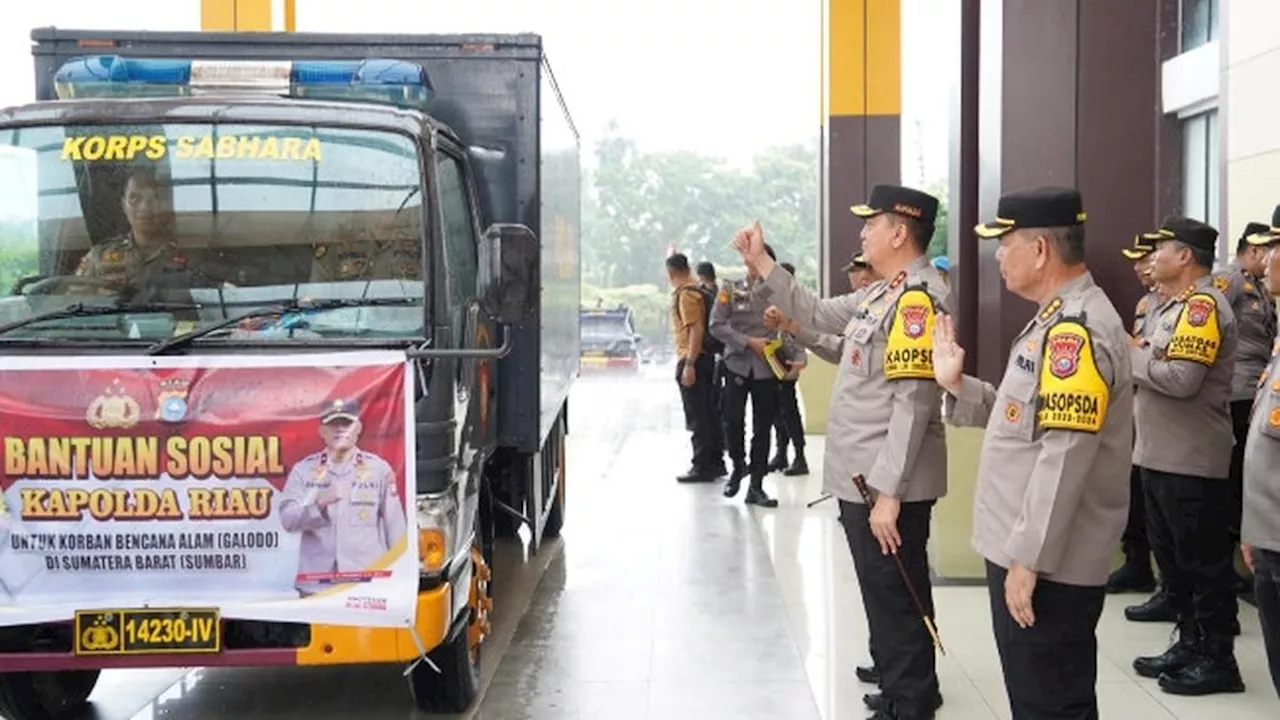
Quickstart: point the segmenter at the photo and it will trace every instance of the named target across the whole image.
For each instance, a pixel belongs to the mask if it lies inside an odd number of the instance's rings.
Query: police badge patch
[[[1049,341],[1048,351],[1049,355],[1049,370],[1057,378],[1064,379],[1074,375],[1078,368],[1081,349],[1085,339],[1077,334],[1069,332],[1063,332],[1053,336]]]
[[[920,338],[924,334],[930,308],[923,305],[909,305],[900,308],[904,334],[909,338],[914,339]]]
[[[1228,278],[1224,275],[1215,275],[1213,278],[1213,286],[1220,292],[1224,293],[1228,290],[1230,283]]]
[[[1213,309],[1213,304],[1204,298],[1194,298],[1187,301],[1187,319],[1190,325],[1194,327],[1203,327]]]

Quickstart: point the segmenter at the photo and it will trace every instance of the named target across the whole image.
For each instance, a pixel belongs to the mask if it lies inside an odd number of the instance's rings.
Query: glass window
[[[419,158],[413,139],[389,132],[318,127],[235,124],[158,123],[141,126],[46,126],[0,130],[0,321],[11,321],[78,302],[179,303],[201,306],[188,311],[147,314],[146,322],[122,322],[116,317],[43,322],[0,339],[29,336],[112,340],[172,336],[180,322],[198,325],[252,309],[300,298],[414,298],[418,307],[365,307],[313,313],[282,332],[279,326],[262,330],[276,339],[421,336],[426,290],[421,271],[425,238]],[[246,329],[237,340],[254,338],[257,330]]]
[[[475,227],[470,210],[469,193],[459,160],[447,154],[438,155],[437,171],[440,194],[440,205],[446,257],[448,285],[452,311],[453,342],[457,344],[461,342],[467,308],[476,296],[478,263]]]
[[[1182,124],[1182,144],[1183,156],[1182,171],[1184,212],[1187,216],[1220,228],[1220,182],[1218,122],[1217,111],[1211,111],[1186,118]]]
[[[1219,4],[1218,0],[1181,0],[1181,13],[1180,17],[1181,31],[1181,51],[1185,52],[1217,39],[1219,27],[1218,8]]]

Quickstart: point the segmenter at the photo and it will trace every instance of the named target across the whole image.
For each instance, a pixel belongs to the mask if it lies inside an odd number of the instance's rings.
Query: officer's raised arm
[[[1040,452],[1033,467],[1021,508],[1004,548],[1009,557],[1032,571],[1043,574],[1053,574],[1059,571],[1064,551],[1072,540],[1071,533],[1076,512],[1087,487],[1102,438],[1101,433],[1117,377],[1115,362],[1127,361],[1124,346],[1100,333],[1094,336],[1076,320],[1068,318],[1055,324],[1046,335],[1044,357],[1040,369],[1037,422],[1043,433]],[[1075,357],[1071,374],[1065,374],[1063,365],[1054,363],[1057,348],[1069,348],[1073,352],[1060,354],[1064,358]]]
[[[995,403],[996,389],[991,384],[974,377],[963,374],[965,350],[956,342],[954,320],[950,315],[939,315],[935,320],[933,332],[933,359],[936,383],[946,392],[943,402],[943,417],[950,424],[960,427],[985,427]]]
[[[279,514],[283,529],[288,532],[299,532],[326,526],[330,521],[312,499],[306,498],[307,490],[307,476],[313,474],[316,468],[322,468],[317,455],[311,455],[296,463],[291,470],[282,493]]]
[[[734,241],[735,248],[765,281],[760,296],[773,303],[785,314],[795,319],[801,327],[814,329],[819,332],[836,333],[843,331],[856,312],[859,300],[859,292],[823,299],[797,283],[792,275],[784,269],[778,269],[775,261],[766,250],[762,227],[757,223],[739,232]]]

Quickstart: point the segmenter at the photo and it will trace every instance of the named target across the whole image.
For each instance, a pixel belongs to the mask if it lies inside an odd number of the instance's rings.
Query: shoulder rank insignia
[[[1243,287],[1245,291],[1251,293],[1255,292],[1255,286],[1252,282],[1246,281]]]
[[[1193,284],[1180,293],[1177,297],[1178,302],[1185,302],[1192,294],[1196,292],[1196,286]]]
[[[1143,315],[1147,312],[1148,306],[1148,297],[1144,296],[1144,297],[1140,299],[1137,305],[1136,310],[1136,315]]]
[[[907,277],[907,273],[904,271],[900,271],[889,284],[887,290],[895,290]]]
[[[316,246],[314,253],[314,257],[317,259],[321,259],[327,254],[328,246],[323,244]]]
[[[1056,297],[1048,303],[1038,316],[1039,323],[1045,323],[1051,320],[1060,310],[1063,304],[1061,297]]]
[[[1065,318],[1053,325],[1046,334],[1039,383],[1040,407],[1037,414],[1039,425],[1044,429],[1057,429],[1095,433],[1100,430],[1105,420],[1109,398],[1109,386],[1097,367],[1090,333],[1080,318]]]
[[[1220,274],[1215,274],[1213,278],[1213,285],[1219,292],[1224,293],[1230,288],[1230,280],[1226,275]]]

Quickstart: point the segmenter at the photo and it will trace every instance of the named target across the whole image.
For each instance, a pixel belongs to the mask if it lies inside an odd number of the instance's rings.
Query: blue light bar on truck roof
[[[420,65],[408,61],[376,58],[346,61],[215,61],[127,58],[111,55],[80,57],[64,64],[53,77],[58,99],[165,97],[237,93],[250,93],[335,101],[365,101],[391,104],[403,107],[424,108],[432,97],[433,89],[427,74]]]

